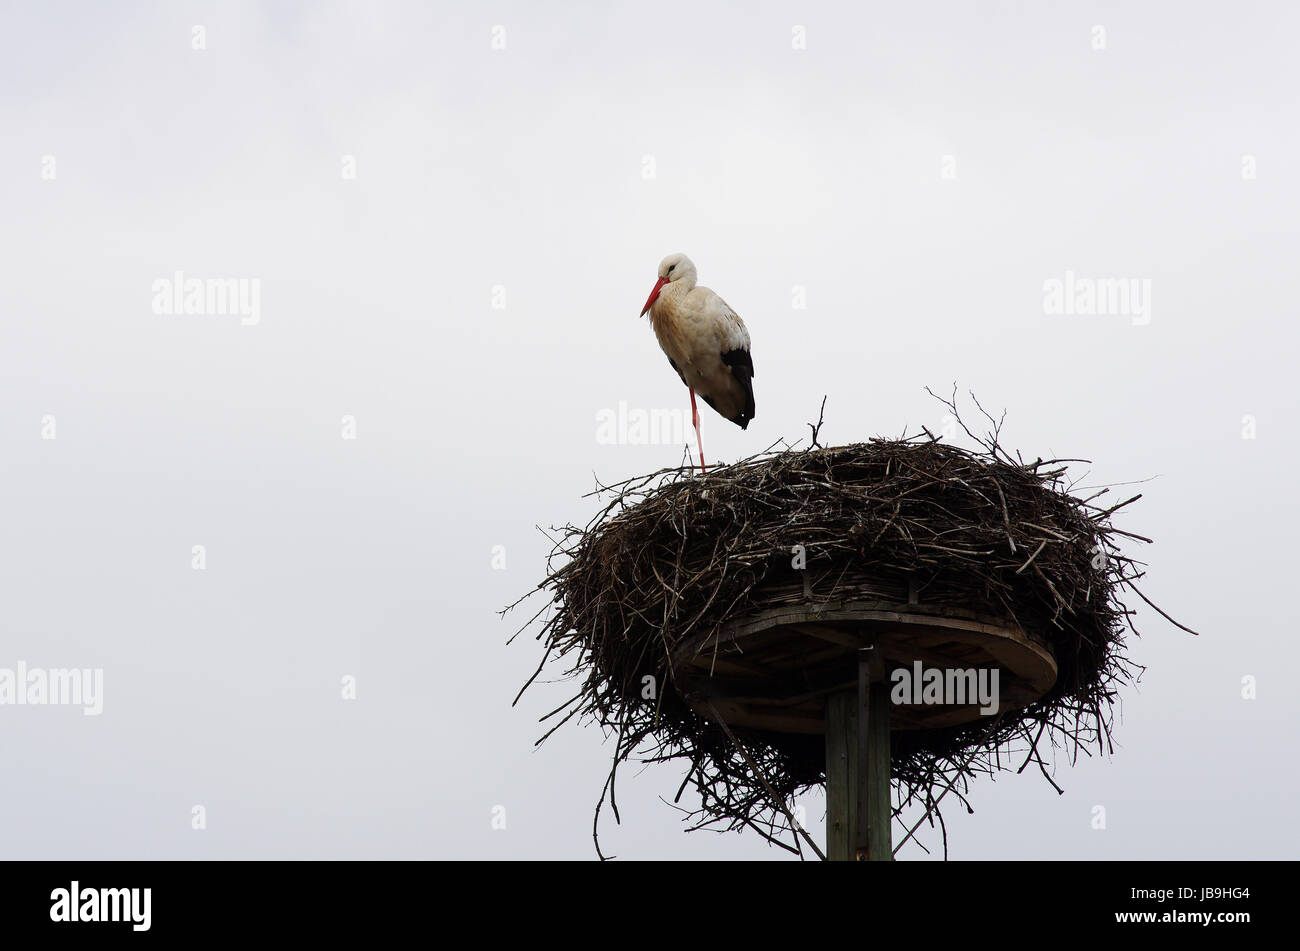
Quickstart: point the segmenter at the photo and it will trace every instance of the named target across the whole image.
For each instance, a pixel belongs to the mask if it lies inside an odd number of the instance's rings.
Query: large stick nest
[[[1065,748],[1071,761],[1092,748],[1109,752],[1111,712],[1119,688],[1142,670],[1125,657],[1124,637],[1132,612],[1120,597],[1142,575],[1141,566],[1121,552],[1120,540],[1150,540],[1113,527],[1110,516],[1134,498],[1106,508],[1096,502],[1106,489],[1082,498],[1070,493],[1066,460],[1022,461],[1001,449],[996,424],[973,451],[950,445],[928,433],[823,449],[815,426],[809,448],[772,451],[700,475],[686,468],[665,470],[597,491],[608,500],[587,526],[561,530],[541,588],[551,595],[539,637],[548,649],[538,673],[552,660],[579,683],[578,693],[549,717],[583,717],[617,737],[612,769],[595,812],[608,797],[617,817],[614,782],[618,766],[633,757],[645,762],[682,761],[687,771],[676,799],[693,784],[700,806],[687,812],[694,828],[755,829],[777,845],[803,853],[791,819],[793,798],[826,780],[823,737],[734,729],[699,715],[679,693],[670,655],[681,638],[712,632],[799,582],[791,557],[793,545],[803,546],[810,576],[844,580],[841,587],[818,585],[819,598],[852,597],[851,578],[920,583],[928,603],[946,603],[1011,620],[1049,643],[1058,665],[1058,680],[1045,696],[1023,709],[952,728],[894,732],[891,765],[896,813],[919,802],[934,822],[939,798],[950,791],[969,808],[964,794],[973,775],[1036,765],[1052,783],[1041,750]]]

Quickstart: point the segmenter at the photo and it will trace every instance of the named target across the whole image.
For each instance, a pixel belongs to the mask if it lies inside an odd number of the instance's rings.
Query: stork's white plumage
[[[659,265],[657,281],[642,312],[643,317],[648,310],[655,334],[672,367],[690,390],[693,421],[700,453],[701,470],[705,471],[698,412],[695,401],[696,392],[722,416],[745,429],[756,414],[752,385],[753,369],[749,334],[741,318],[712,289],[696,286],[697,272],[693,262],[682,253],[666,256]]]

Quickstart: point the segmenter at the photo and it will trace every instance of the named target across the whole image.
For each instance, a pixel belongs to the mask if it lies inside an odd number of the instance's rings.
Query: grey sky
[[[541,579],[548,542],[533,526],[588,518],[593,471],[606,481],[677,462],[683,445],[601,445],[596,414],[615,407],[687,409],[687,396],[638,313],[664,253],[683,250],[751,328],[758,416],[746,433],[705,412],[705,451],[725,461],[802,433],[828,394],[825,439],[842,443],[943,422],[923,387],[959,386],[1009,414],[1004,441],[1025,453],[1090,457],[1089,484],[1156,478],[1118,525],[1154,537],[1146,593],[1204,636],[1183,635],[1142,605],[1133,655],[1149,672],[1124,699],[1116,754],[1057,770],[1064,797],[1030,771],[976,787],[974,815],[947,813],[951,854],[961,858],[1295,857],[1295,738],[1299,646],[1286,599],[1294,586],[1296,308],[1299,12],[1283,4],[755,4],[742,16],[720,4],[159,3],[6,5],[0,15],[0,446],[0,666],[103,667],[103,715],[56,707],[0,707],[0,855],[22,858],[269,857],[592,857],[589,820],[611,753],[596,730],[567,727],[536,752],[537,716],[568,698],[564,685],[542,686],[508,707],[540,655],[494,612]],[[784,857],[753,836],[683,835],[671,799],[680,772],[655,768],[620,779],[623,826],[604,823],[606,852],[638,858]],[[261,316],[154,314],[151,286],[174,275],[261,280]],[[1044,281],[1075,276],[1151,281],[1150,316],[1044,314]],[[357,700],[340,699],[342,676],[357,677]],[[1258,700],[1240,699],[1245,675],[1258,677]],[[192,806],[206,807],[207,829],[191,829]],[[1106,831],[1090,828],[1093,806],[1106,807]]]

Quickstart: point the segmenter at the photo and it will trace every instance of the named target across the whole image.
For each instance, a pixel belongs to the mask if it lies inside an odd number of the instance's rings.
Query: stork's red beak
[[[654,287],[647,300],[644,308],[639,316],[644,316],[658,297],[662,287],[668,282],[668,277],[659,277]]]

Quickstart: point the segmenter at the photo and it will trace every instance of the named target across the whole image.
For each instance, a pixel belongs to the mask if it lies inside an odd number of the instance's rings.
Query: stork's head
[[[685,255],[681,253],[675,253],[669,255],[662,260],[658,269],[658,279],[641,313],[641,317],[649,310],[666,284],[683,282],[683,286],[689,289],[694,287],[697,279],[696,269],[692,261]]]

